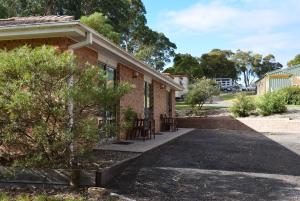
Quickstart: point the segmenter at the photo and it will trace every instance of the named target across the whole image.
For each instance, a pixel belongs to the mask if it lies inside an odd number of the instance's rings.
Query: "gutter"
[[[69,50],[73,51],[73,50],[77,49],[90,45],[92,45],[93,41],[93,36],[91,32],[87,32],[86,34],[86,38],[85,40],[74,44],[69,46],[69,48],[68,46]]]
[[[0,26],[0,35],[6,31],[15,31],[15,30],[19,31],[39,29],[45,31],[49,28],[56,29],[60,29],[63,27],[70,27],[68,28],[75,27],[71,31],[78,34],[82,36],[86,35],[86,40],[69,46],[70,51],[89,45],[93,42],[102,47],[113,53],[134,65],[141,69],[146,73],[150,75],[155,79],[159,81],[169,85],[174,89],[178,91],[182,91],[183,87],[174,82],[171,78],[162,74],[148,65],[141,61],[137,59],[131,54],[127,52],[120,47],[114,44],[110,41],[94,30],[78,21],[72,21],[70,22],[55,22],[43,23],[23,24],[4,26]]]

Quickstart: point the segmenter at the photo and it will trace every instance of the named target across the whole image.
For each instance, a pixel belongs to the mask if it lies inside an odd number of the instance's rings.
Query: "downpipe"
[[[74,127],[74,105],[73,100],[70,94],[68,94],[68,104],[69,124],[69,132],[71,136],[71,141],[69,146],[70,152],[70,164],[72,171],[70,181],[70,186],[73,188],[78,188],[80,184],[79,178],[80,176],[80,170],[76,169],[75,169],[77,165],[75,164],[74,145],[73,139],[74,137],[73,129]],[[74,54],[74,50],[90,45],[92,45],[93,41],[93,36],[91,32],[87,32],[86,35],[86,39],[83,41],[74,44],[69,46],[68,49],[72,54]],[[72,73],[68,79],[68,84],[69,92],[72,87],[73,87],[74,83],[74,77]]]

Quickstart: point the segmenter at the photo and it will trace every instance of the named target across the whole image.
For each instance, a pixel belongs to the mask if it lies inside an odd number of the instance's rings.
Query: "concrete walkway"
[[[116,144],[100,145],[95,149],[102,150],[120,151],[129,152],[142,153],[153,149],[173,140],[174,139],[194,130],[195,129],[189,128],[181,128],[176,132],[162,132],[160,135],[156,135],[155,139],[148,140],[142,141],[144,140],[132,141],[127,141],[133,143],[126,145]]]

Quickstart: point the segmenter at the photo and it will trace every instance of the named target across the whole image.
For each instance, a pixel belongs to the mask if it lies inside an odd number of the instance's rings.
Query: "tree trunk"
[[[55,0],[48,0],[46,4],[45,13],[45,15],[56,15],[55,11],[54,10]]]

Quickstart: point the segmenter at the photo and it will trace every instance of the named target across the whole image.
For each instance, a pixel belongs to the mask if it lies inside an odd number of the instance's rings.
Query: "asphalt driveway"
[[[137,160],[119,177],[107,186],[115,192],[136,200],[170,201],[215,200],[247,200],[251,201],[264,200],[300,200],[300,156],[282,146],[282,145],[259,133],[252,131],[204,130],[195,130],[157,149],[143,155]]]

